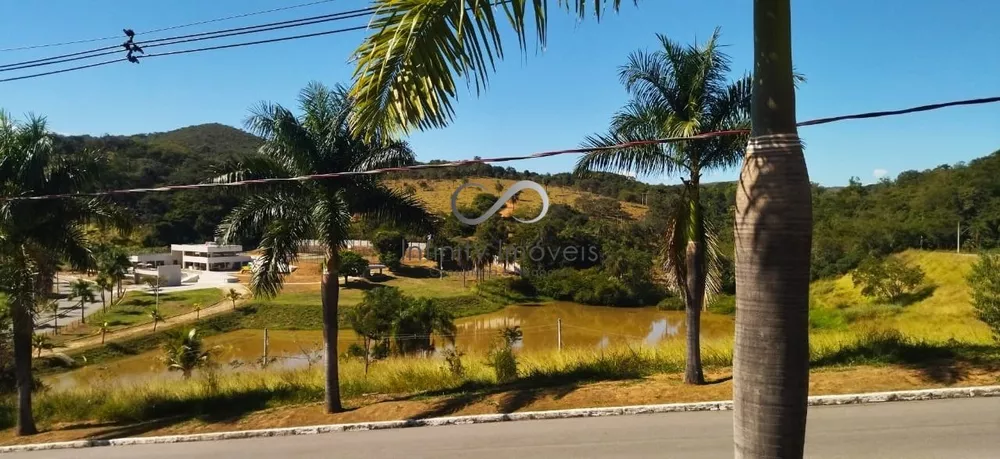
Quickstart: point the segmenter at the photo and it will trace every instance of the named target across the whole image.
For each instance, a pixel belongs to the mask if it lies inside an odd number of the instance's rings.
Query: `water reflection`
[[[513,345],[516,349],[527,352],[554,349],[558,346],[558,321],[562,323],[562,342],[564,348],[605,348],[617,344],[634,344],[657,345],[665,341],[684,339],[684,312],[662,311],[651,308],[620,308],[582,305],[565,302],[555,302],[542,305],[524,305],[512,306],[494,313],[456,320],[457,334],[454,345],[467,354],[484,354],[498,337],[499,330],[506,326],[519,326],[523,337]],[[51,387],[60,388],[112,379],[118,382],[132,382],[151,377],[180,379],[180,374],[165,372],[159,351],[152,351],[99,366],[92,366],[50,377],[46,381]],[[322,332],[318,330],[304,331],[270,331],[268,355],[280,359],[270,365],[277,368],[297,368],[322,364],[321,355],[315,353],[322,348]],[[218,360],[224,369],[234,360],[251,363],[263,357],[263,330],[241,330],[205,339],[206,346],[219,346]],[[705,340],[730,337],[733,329],[732,317],[703,314],[701,333]],[[359,339],[351,330],[340,330],[338,347],[342,350]],[[446,340],[436,337],[433,342],[441,350],[452,347]]]

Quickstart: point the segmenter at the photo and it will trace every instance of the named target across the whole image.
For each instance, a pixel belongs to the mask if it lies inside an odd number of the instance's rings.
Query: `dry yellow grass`
[[[387,182],[390,186],[401,189],[408,184],[416,188],[416,196],[426,204],[431,211],[439,213],[451,213],[450,202],[452,193],[462,184],[462,180],[426,180],[431,189],[426,191],[418,185],[419,180],[395,180]],[[470,178],[468,182],[480,185],[482,189],[471,187],[466,188],[459,194],[458,201],[459,205],[469,205],[477,194],[486,192],[497,196],[503,193],[496,191],[495,185],[498,179],[488,178]],[[597,197],[597,195],[564,187],[554,186],[545,187],[551,203],[573,205],[578,198],[584,196]],[[532,191],[525,191],[520,194],[517,206],[532,208],[540,208],[541,203],[539,195]],[[637,204],[622,201],[622,209],[634,218],[640,218],[645,215],[648,207]],[[505,189],[517,181],[500,179]]]

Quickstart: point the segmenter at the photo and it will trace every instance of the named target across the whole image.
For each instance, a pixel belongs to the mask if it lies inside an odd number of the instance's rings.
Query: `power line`
[[[218,22],[264,14],[300,8],[320,4],[329,3],[336,0],[320,0],[306,3],[241,14],[184,24],[172,26],[141,32],[138,34],[149,34]],[[0,52],[4,52],[34,49],[97,42],[118,39],[122,37],[116,36],[94,38],[38,45],[34,45],[6,48],[0,49]]]
[[[343,33],[362,30],[366,29],[368,25],[364,25],[321,32],[248,42],[244,42],[210,47],[182,50],[151,54],[139,57],[141,59],[199,52],[232,48],[277,42]],[[48,72],[33,74],[10,78],[0,79],[0,83],[21,80],[78,70],[124,61],[128,59],[122,58],[94,64]]]
[[[750,130],[729,130],[709,132],[692,136],[663,138],[621,143],[602,147],[586,147],[538,152],[529,155],[474,159],[431,164],[425,164],[360,171],[349,171],[314,174],[292,177],[253,179],[224,183],[215,182],[181,185],[173,185],[151,188],[141,188],[123,189],[94,192],[72,193],[30,196],[10,196],[0,197],[0,202],[82,197],[92,197],[222,187],[231,187],[280,182],[300,182],[349,176],[370,175],[424,169],[457,167],[474,164],[484,164],[535,159],[568,154],[587,153],[661,144],[684,141],[699,140],[724,136],[750,134]],[[963,105],[973,105],[1000,102],[1000,96],[994,97],[954,101],[913,107],[899,110],[870,112],[822,118],[800,122],[797,126],[813,126],[847,120],[885,117]],[[194,52],[199,50],[186,50],[172,53]],[[290,40],[295,37],[285,37]],[[225,45],[231,47],[237,45]]]
[[[185,35],[145,41],[136,43],[142,48],[149,48],[242,35],[278,30],[356,18],[371,15],[376,9],[372,7],[291,20]],[[66,54],[62,55],[10,64],[0,65],[0,72],[4,72],[57,64],[115,54],[122,52],[121,46],[111,46],[87,51]]]

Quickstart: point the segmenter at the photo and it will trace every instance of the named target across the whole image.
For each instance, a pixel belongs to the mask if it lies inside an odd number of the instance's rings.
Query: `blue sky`
[[[510,40],[507,55],[484,95],[461,92],[455,122],[446,129],[412,134],[410,140],[420,160],[500,156],[574,147],[588,134],[604,130],[611,115],[627,98],[617,79],[617,68],[632,50],[654,48],[658,32],[683,42],[703,41],[720,25],[737,74],[750,69],[752,53],[751,2],[746,0],[640,0],[638,8],[630,5],[599,22],[552,10],[549,46],[521,55]],[[942,0],[793,0],[794,63],[809,80],[797,93],[799,120],[841,114],[1000,94],[999,28],[1000,2],[993,0],[962,0],[961,6]],[[240,127],[249,106],[263,99],[294,106],[297,91],[310,80],[349,84],[353,68],[346,59],[364,37],[364,31],[303,40],[148,60],[139,65],[125,63],[23,81],[0,83],[0,107],[17,115],[32,112],[48,116],[53,131],[76,134],[127,134],[162,131],[213,121]],[[895,118],[847,122],[801,129],[812,180],[827,185],[843,185],[852,175],[873,183],[879,170],[891,177],[904,170],[926,168],[980,157],[1000,148],[1000,106],[996,105],[956,108]],[[33,2],[0,0],[0,48],[115,35],[124,27],[145,30],[305,2],[301,0],[216,0],[133,0],[127,3],[108,0],[50,0]],[[326,4],[174,31],[156,37],[283,20],[362,7],[362,0],[339,0]],[[0,63],[9,63],[107,45],[91,43],[69,47],[0,53]],[[512,164],[519,169],[553,172],[570,171],[576,158],[565,156]],[[275,37],[364,23],[355,20],[269,33]],[[707,180],[734,180],[737,170],[707,176]],[[218,44],[256,39],[257,35],[218,40]],[[649,177],[645,181],[675,183],[671,177]],[[175,47],[203,46],[204,42]]]

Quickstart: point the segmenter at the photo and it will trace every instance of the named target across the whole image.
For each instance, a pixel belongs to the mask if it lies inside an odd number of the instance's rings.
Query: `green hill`
[[[965,278],[975,260],[974,255],[913,250],[908,250],[896,255],[908,264],[918,266],[925,272],[924,297],[905,305],[894,305],[882,304],[861,295],[859,288],[855,287],[850,275],[817,281],[811,286],[811,321],[814,329],[835,331],[850,328],[859,329],[869,327],[894,328],[908,336],[916,336],[935,341],[946,341],[952,338],[966,342],[991,343],[991,334],[989,328],[976,318]]]

